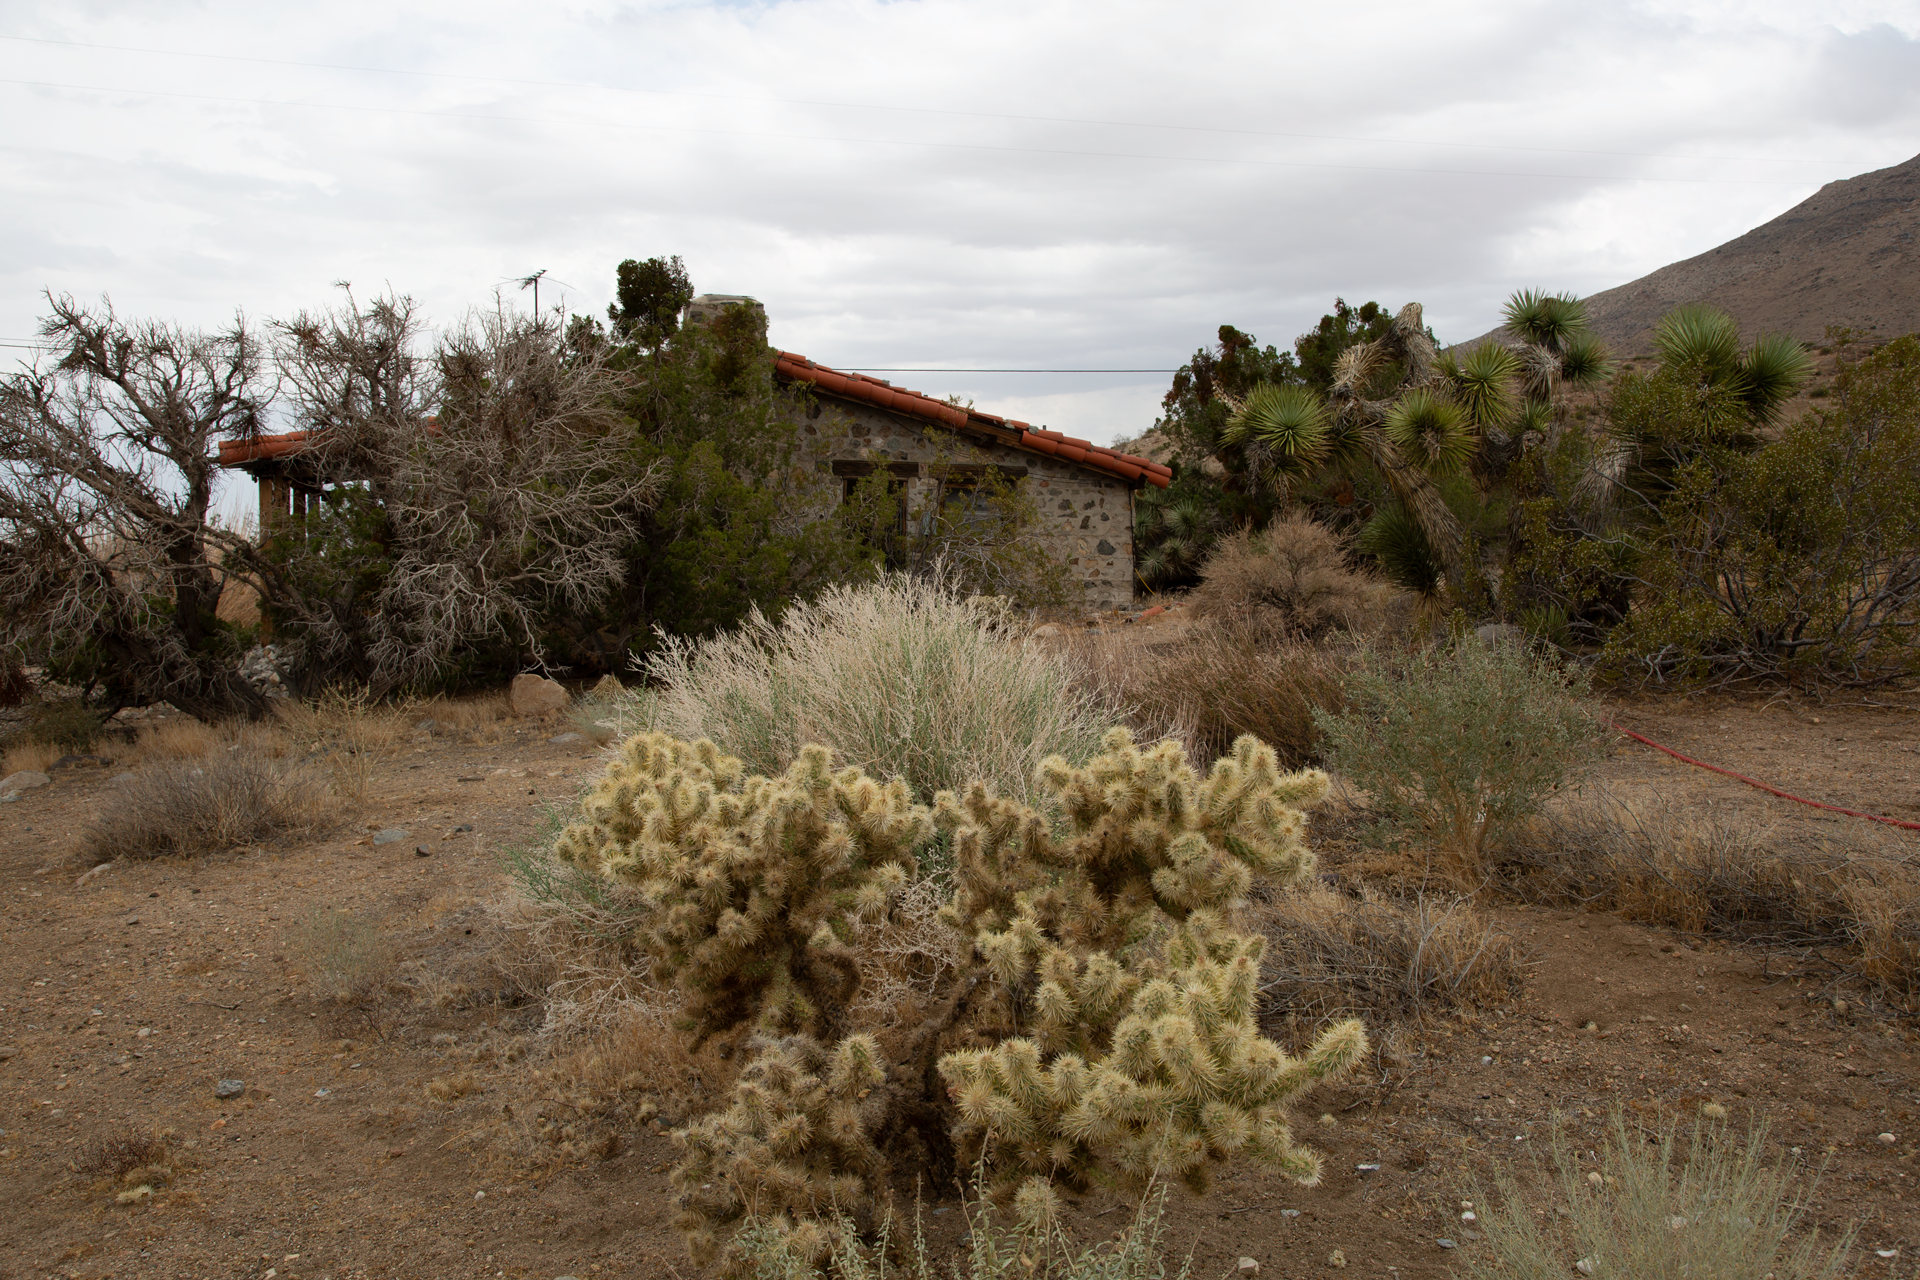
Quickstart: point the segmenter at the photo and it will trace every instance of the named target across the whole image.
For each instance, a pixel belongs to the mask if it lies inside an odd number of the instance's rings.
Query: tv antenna
[[[543,268],[535,271],[528,276],[519,279],[520,286],[523,291],[530,287],[533,291],[533,308],[537,317],[539,313],[539,285],[542,277],[546,275],[548,269]]]

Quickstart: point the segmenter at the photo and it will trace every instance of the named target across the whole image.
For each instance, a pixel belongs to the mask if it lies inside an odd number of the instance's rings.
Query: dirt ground
[[[499,937],[491,909],[508,891],[501,851],[529,845],[599,764],[588,743],[553,744],[565,724],[521,722],[495,745],[420,737],[376,775],[366,804],[327,835],[197,858],[87,867],[80,841],[117,768],[66,769],[0,812],[0,1277],[423,1277],[696,1276],[668,1220],[673,1104],[575,1159],[553,1160],[507,1138],[513,1116],[534,1117],[553,1059],[536,1035],[539,1011],[506,992],[488,958]],[[1705,1101],[1770,1120],[1774,1142],[1825,1168],[1811,1214],[1826,1229],[1861,1223],[1859,1276],[1910,1275],[1920,1250],[1915,1032],[1868,1000],[1839,1013],[1828,972],[1788,953],[1675,935],[1601,915],[1496,907],[1497,922],[1531,950],[1537,969],[1514,1007],[1395,1032],[1362,1076],[1312,1096],[1300,1122],[1327,1159],[1324,1185],[1309,1190],[1244,1169],[1221,1177],[1208,1197],[1171,1200],[1168,1241],[1207,1278],[1251,1256],[1266,1279],[1333,1275],[1336,1250],[1348,1276],[1444,1277],[1479,1245],[1460,1208],[1498,1165],[1528,1162],[1559,1112],[1586,1135],[1617,1100],[1638,1125],[1690,1119]],[[1726,700],[1614,704],[1619,722],[1680,749],[1833,803],[1920,819],[1920,715],[1901,709]],[[1802,839],[1844,838],[1858,820],[1803,809],[1623,742],[1601,771],[1608,787],[1750,818]],[[369,1001],[336,1000],[312,976],[316,913],[334,907],[371,920],[410,996]],[[172,1129],[180,1172],[168,1186],[128,1203],[81,1167],[104,1140]],[[1127,1206],[1096,1194],[1074,1207],[1074,1229],[1090,1239],[1126,1219]],[[952,1198],[926,1203],[936,1243],[953,1239],[962,1216]],[[221,1080],[244,1082],[238,1097],[216,1097]]]

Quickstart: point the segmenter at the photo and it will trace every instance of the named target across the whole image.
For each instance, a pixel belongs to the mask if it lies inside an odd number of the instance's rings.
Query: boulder
[[[19,771],[0,781],[0,795],[9,795],[26,790],[48,785],[50,780],[47,774],[35,771]]]
[[[1510,644],[1524,647],[1529,640],[1524,628],[1509,624],[1485,624],[1475,628],[1475,635],[1487,646],[1492,647],[1502,644]]]
[[[570,702],[570,696],[565,688],[557,682],[531,673],[524,673],[515,677],[509,689],[509,703],[514,715],[526,717],[538,717],[564,710]]]

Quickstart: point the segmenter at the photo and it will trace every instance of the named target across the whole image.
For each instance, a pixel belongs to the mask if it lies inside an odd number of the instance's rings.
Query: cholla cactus
[[[1286,1103],[1310,1082],[1350,1066],[1367,1047],[1357,1021],[1333,1029],[1302,1059],[1291,1059],[1258,1033],[1252,1017],[1262,941],[1227,932],[1222,919],[1245,893],[1255,870],[1289,884],[1312,872],[1301,809],[1324,798],[1329,783],[1319,770],[1281,775],[1271,749],[1247,736],[1200,782],[1177,744],[1166,740],[1143,753],[1124,729],[1107,734],[1104,754],[1077,769],[1056,758],[1041,765],[1041,784],[1056,799],[1067,828],[1057,834],[1042,815],[974,788],[964,800],[941,796],[938,819],[952,829],[959,888],[948,918],[974,933],[977,950],[1006,993],[1007,1018],[1024,1035],[941,1059],[940,1068],[960,1113],[955,1134],[968,1146],[987,1143],[1002,1186],[1027,1175],[1082,1185],[1099,1164],[1142,1182],[1158,1169],[1200,1188],[1210,1162],[1244,1152],[1308,1183],[1317,1179],[1318,1158],[1292,1142],[1283,1114]],[[1159,962],[1141,943],[1158,915],[1178,922]]]
[[[749,1266],[730,1243],[723,1249],[720,1234],[751,1214],[765,1231],[776,1233],[791,1253],[816,1266],[824,1262],[846,1224],[872,1224],[870,1186],[886,1164],[870,1136],[880,1127],[887,1105],[878,1046],[871,1036],[855,1034],[828,1051],[803,1035],[759,1043],[760,1054],[741,1072],[729,1109],[709,1116],[673,1136],[688,1154],[670,1176],[680,1205],[675,1224],[686,1234],[695,1261],[704,1266],[719,1258],[724,1276],[751,1274]]]
[[[653,732],[632,738],[584,805],[586,821],[568,826],[555,847],[560,858],[636,884],[657,906],[639,940],[656,961],[658,977],[681,985],[690,1024],[702,1037],[750,1023],[775,1033],[806,1031],[837,1039],[859,977],[847,940],[857,922],[881,919],[915,868],[913,850],[933,836],[930,813],[913,802],[903,780],[880,785],[854,768],[833,771],[827,748],[807,746],[782,777],[741,779],[742,765],[704,740],[691,745]]]
[[[1324,797],[1328,779],[1316,770],[1282,775],[1271,748],[1245,737],[1201,779],[1174,742],[1141,749],[1118,728],[1084,766],[1051,757],[1037,773],[1052,810],[1044,814],[976,786],[921,809],[900,782],[882,786],[810,746],[780,779],[750,777],[712,746],[648,734],[630,741],[557,846],[565,859],[639,884],[653,904],[640,939],[684,995],[691,1024],[702,1036],[756,1022],[765,1033],[727,1108],[675,1135],[688,1152],[673,1178],[695,1258],[743,1275],[748,1262],[726,1236],[751,1217],[759,1241],[772,1231],[791,1254],[823,1264],[847,1222],[869,1222],[895,1160],[986,1156],[996,1181],[1034,1222],[1050,1215],[1055,1182],[1082,1187],[1104,1168],[1135,1184],[1164,1173],[1200,1189],[1212,1163],[1238,1155],[1259,1159],[1306,1183],[1317,1179],[1318,1157],[1292,1141],[1283,1109],[1308,1084],[1352,1065],[1367,1047],[1358,1023],[1340,1025],[1297,1060],[1259,1035],[1253,1016],[1262,943],[1229,927],[1256,872],[1286,885],[1311,873],[1302,809]],[[922,1022],[883,1029],[884,1042],[845,1025],[858,975],[848,943],[858,922],[882,922],[937,824],[951,834],[957,890],[941,916],[971,942],[973,960],[943,980]]]
[[[1203,1192],[1209,1165],[1241,1154],[1275,1166],[1286,1175],[1310,1186],[1319,1180],[1320,1157],[1292,1141],[1285,1110],[1293,1097],[1316,1081],[1350,1068],[1364,1054],[1368,1042],[1358,1021],[1345,1022],[1324,1033],[1307,1056],[1294,1059],[1259,1034],[1253,1013],[1262,940],[1216,931],[1198,918],[1177,929],[1168,945],[1169,973],[1138,986],[1112,1031],[1110,1052],[1096,1059],[1069,1052],[1048,1060],[1034,1040],[1017,1037],[989,1049],[950,1054],[939,1063],[960,1114],[957,1134],[974,1145],[991,1139],[990,1157],[1002,1187],[1027,1179],[1022,1195],[1035,1196],[1034,1179],[1084,1187],[1095,1169],[1106,1166],[1137,1187],[1160,1173]]]

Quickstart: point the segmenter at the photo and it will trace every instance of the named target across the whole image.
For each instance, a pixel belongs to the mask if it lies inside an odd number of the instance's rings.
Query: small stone
[[[1898,1140],[1896,1135],[1890,1132],[1883,1132],[1877,1136],[1877,1141],[1886,1146],[1892,1146],[1896,1144]]]
[[[0,781],[0,795],[8,795],[48,785],[51,780],[46,773],[28,770],[17,772]]]
[[[214,1089],[214,1096],[218,1099],[229,1099],[237,1097],[245,1092],[246,1086],[244,1080],[228,1078],[218,1080]]]
[[[567,745],[585,741],[584,735],[576,732],[567,732],[550,738],[549,742],[556,745]]]
[[[1477,1222],[1477,1214],[1471,1210],[1467,1210],[1460,1213],[1460,1220],[1464,1223],[1473,1223]]]
[[[474,828],[472,824],[463,823],[455,826],[451,831],[456,834],[473,832]]]
[[[1257,1277],[1260,1272],[1260,1264],[1255,1258],[1243,1256],[1238,1259],[1236,1267],[1237,1274],[1243,1277]]]
[[[1574,1263],[1574,1269],[1582,1275],[1591,1276],[1595,1274],[1595,1267],[1591,1259],[1581,1258]]]
[[[569,704],[570,696],[565,688],[557,682],[531,673],[524,673],[515,677],[509,688],[509,705],[514,714],[527,717],[538,717],[562,710]]]
[[[1282,1216],[1290,1219],[1297,1218],[1301,1216],[1302,1211],[1297,1209],[1282,1209],[1280,1212]]]
[[[407,830],[400,828],[388,828],[376,832],[372,838],[372,844],[377,845],[384,845],[405,840],[410,834]]]
[[[417,845],[414,851],[417,857],[425,858],[431,856],[431,850],[425,845]]]
[[[1447,1238],[1438,1238],[1435,1243],[1438,1247],[1444,1250],[1451,1250],[1457,1248],[1456,1242]]]
[[[18,1046],[6,1045],[0,1045],[0,1062],[5,1062],[18,1055],[19,1051]]]
[[[1334,1269],[1344,1269],[1347,1265],[1347,1261],[1342,1250],[1336,1248],[1328,1255],[1327,1264]]]

